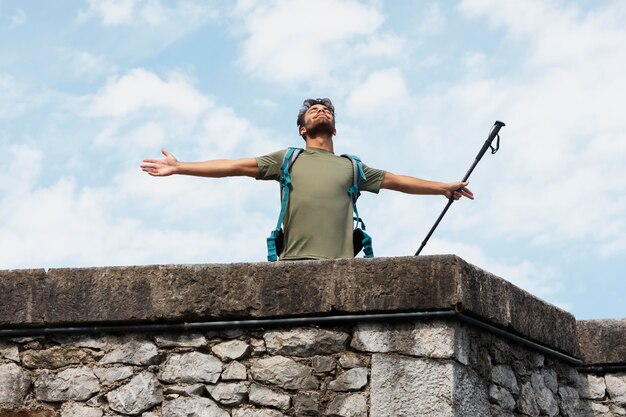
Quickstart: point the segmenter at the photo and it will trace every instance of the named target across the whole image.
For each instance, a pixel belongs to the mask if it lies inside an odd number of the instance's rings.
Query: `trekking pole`
[[[491,148],[491,153],[494,154],[499,150],[500,141],[499,132],[501,128],[506,124],[500,121],[496,121],[487,139],[479,152],[470,168],[462,179],[462,182],[466,182],[474,169],[485,153],[488,148]],[[447,204],[423,241],[420,247],[414,255],[418,256],[427,243],[431,236],[454,201],[453,192]],[[492,143],[495,138],[497,138],[496,147],[492,147]]]

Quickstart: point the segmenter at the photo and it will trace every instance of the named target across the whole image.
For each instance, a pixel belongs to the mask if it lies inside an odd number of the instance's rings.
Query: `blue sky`
[[[459,2],[331,1],[69,1],[49,2],[0,0],[0,205],[0,269],[264,261],[265,238],[275,223],[279,211],[278,184],[243,178],[216,180],[186,177],[152,178],[138,170],[141,159],[159,157],[161,146],[186,161],[257,156],[290,146],[302,146],[294,120],[304,97],[332,97],[337,109],[336,152],[357,154],[370,166],[428,179],[451,181],[463,177],[496,119],[506,122],[498,155],[486,155],[470,179],[477,200],[455,202],[423,253],[453,253],[575,314],[577,318],[626,317],[625,282],[622,262],[626,254],[626,172],[626,119],[622,108],[626,89],[626,2],[464,0]],[[384,190],[379,195],[365,194],[358,203],[379,256],[412,256],[447,201],[441,197],[404,195]]]

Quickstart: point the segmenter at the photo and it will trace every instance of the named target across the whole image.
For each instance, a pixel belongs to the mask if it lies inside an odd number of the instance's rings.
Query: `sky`
[[[118,0],[41,2],[0,0],[0,269],[17,269],[127,265],[262,262],[266,257],[265,239],[276,223],[280,205],[278,183],[245,178],[151,177],[138,168],[143,158],[158,158],[163,147],[183,161],[256,157],[290,146],[304,146],[296,127],[296,114],[305,97],[331,97],[336,107],[335,153],[357,154],[367,165],[399,174],[440,181],[458,181],[466,173],[496,120],[504,121],[499,153],[485,155],[469,179],[476,199],[453,203],[422,254],[454,254],[583,319],[626,317],[624,267],[626,251],[626,119],[623,108],[626,91],[626,2],[620,0],[599,2],[530,0],[394,1],[371,0],[213,1]],[[446,203],[442,196],[414,196],[383,190],[378,194],[364,193],[358,204],[378,257],[413,255]]]

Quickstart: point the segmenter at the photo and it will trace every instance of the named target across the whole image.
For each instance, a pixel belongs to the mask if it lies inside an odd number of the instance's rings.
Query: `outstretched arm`
[[[457,200],[462,197],[466,197],[473,200],[474,198],[473,194],[469,189],[465,188],[470,182],[453,182],[447,183],[430,181],[408,176],[398,175],[388,172],[386,172],[381,184],[381,188],[393,190],[411,194],[443,195],[447,198],[453,198]]]
[[[213,160],[201,162],[183,162],[179,161],[170,153],[164,149],[161,150],[165,158],[160,160],[154,159],[145,159],[140,167],[145,172],[153,176],[167,176],[175,174],[199,176],[218,178],[233,176],[248,176],[256,178],[260,174],[258,166],[254,158],[246,158],[234,160]]]

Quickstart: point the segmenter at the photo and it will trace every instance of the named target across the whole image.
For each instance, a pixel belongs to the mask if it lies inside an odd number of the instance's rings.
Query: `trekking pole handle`
[[[488,137],[480,150],[477,155],[473,164],[465,175],[462,180],[463,182],[467,181],[473,170],[479,161],[481,160],[485,153],[492,145],[493,140],[497,137],[499,132],[502,127],[507,126],[502,121],[496,121]]]

